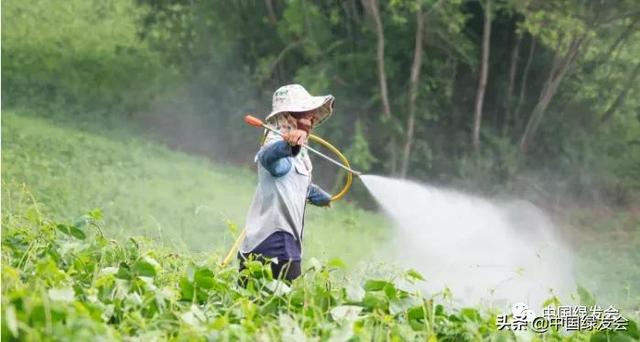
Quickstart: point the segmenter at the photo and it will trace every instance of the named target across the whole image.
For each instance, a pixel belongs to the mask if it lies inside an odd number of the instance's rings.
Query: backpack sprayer
[[[343,188],[336,194],[331,197],[331,201],[335,201],[344,197],[352,185],[353,175],[360,176],[362,173],[351,169],[349,162],[345,156],[334,146],[325,140],[313,134],[309,134],[309,140],[317,143],[325,147],[339,158],[342,162],[342,163],[311,147],[305,144],[301,146],[348,172],[346,178]],[[259,128],[263,128],[281,136],[284,137],[283,134],[276,129],[266,124],[261,120],[251,115],[246,115],[244,121],[249,125]],[[243,230],[236,240],[226,256],[222,262],[223,267],[229,262],[246,234],[246,230]]]

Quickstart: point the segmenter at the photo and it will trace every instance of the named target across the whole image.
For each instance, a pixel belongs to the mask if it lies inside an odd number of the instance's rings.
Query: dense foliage
[[[461,1],[404,0],[386,1],[204,1],[178,0],[66,1],[62,3],[33,0],[3,2],[3,105],[44,104],[58,110],[114,115],[129,114],[178,147],[217,158],[245,162],[249,160],[257,138],[239,120],[244,112],[267,113],[272,90],[286,82],[301,82],[314,93],[332,93],[337,96],[337,115],[319,132],[350,152],[357,169],[446,182],[466,181],[467,185],[490,191],[495,185],[539,191],[536,182],[558,194],[626,203],[640,185],[636,176],[640,169],[638,98],[640,43],[638,2],[505,0]]]
[[[23,215],[6,215],[2,223],[10,228],[2,237],[2,340],[87,340],[95,337],[112,341],[134,336],[142,340],[156,339],[195,340],[221,339],[226,340],[303,340],[307,337],[336,340],[402,340],[457,341],[487,339],[507,341],[516,339],[514,332],[497,330],[495,312],[481,312],[473,307],[450,311],[442,305],[442,295],[425,299],[414,284],[424,279],[414,271],[390,275],[385,279],[370,279],[360,283],[347,283],[339,271],[344,262],[334,259],[325,266],[314,260],[301,278],[288,285],[272,278],[270,269],[255,261],[249,262],[244,274],[250,278],[246,288],[238,286],[238,272],[233,268],[219,266],[215,260],[206,255],[195,257],[155,248],[144,239],[133,237],[122,243],[102,236],[101,212],[95,209],[73,224],[52,222],[42,217],[35,205]],[[576,333],[567,338],[559,331],[537,336],[546,340],[584,341],[591,336],[596,340],[614,339],[624,341],[639,337],[636,324],[631,321],[629,330],[622,332],[607,331]]]
[[[149,97],[157,93],[159,80],[165,78],[161,72],[160,56],[141,45],[136,35],[137,18],[142,14],[141,9],[129,1],[104,2],[100,1],[75,1],[55,2],[30,0],[26,1],[8,1],[2,3],[2,78],[3,108],[19,104],[51,110],[63,110],[80,113],[90,108],[95,116],[132,113],[141,110]]]

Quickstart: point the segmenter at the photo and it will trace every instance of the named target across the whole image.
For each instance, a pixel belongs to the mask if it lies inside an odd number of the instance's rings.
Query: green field
[[[571,212],[569,227],[565,227],[572,242],[576,255],[575,269],[577,281],[598,295],[599,302],[611,304],[619,308],[623,308],[640,316],[640,216],[624,211],[617,212],[607,208],[594,208],[590,210],[583,209]]]
[[[141,138],[131,138],[127,131],[117,130],[101,135],[58,124],[43,119],[21,116],[5,111],[2,120],[2,150],[3,212],[13,213],[25,211],[35,201],[43,214],[56,220],[72,220],[95,208],[103,210],[108,235],[119,238],[140,235],[181,250],[224,253],[241,227],[255,187],[255,172],[249,169],[214,164],[203,159],[172,151]],[[308,207],[305,234],[305,254],[327,259],[338,257],[356,261],[368,258],[372,249],[389,234],[386,222],[381,216],[356,208],[348,203],[338,203],[331,209]]]

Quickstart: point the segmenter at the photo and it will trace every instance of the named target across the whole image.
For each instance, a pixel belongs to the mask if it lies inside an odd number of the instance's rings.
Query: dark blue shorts
[[[244,269],[244,260],[248,258],[252,255],[258,260],[264,263],[269,259],[274,258],[278,258],[278,263],[271,263],[272,274],[276,278],[280,278],[291,281],[301,275],[301,249],[300,244],[291,234],[281,231],[272,234],[249,253],[238,253],[238,258],[240,261],[240,271]],[[285,273],[281,275],[284,270]]]
[[[270,258],[276,257],[279,260],[301,261],[301,247],[299,241],[296,240],[294,236],[286,232],[279,231],[272,234],[248,254],[258,254]],[[243,258],[240,254],[238,257]]]

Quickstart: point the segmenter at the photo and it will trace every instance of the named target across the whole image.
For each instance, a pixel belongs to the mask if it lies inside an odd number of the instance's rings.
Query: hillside
[[[123,238],[141,235],[163,243],[177,250],[202,251],[224,253],[244,223],[244,216],[252,196],[256,180],[253,170],[231,166],[214,164],[204,159],[169,150],[155,143],[116,130],[101,134],[64,125],[45,119],[22,116],[14,112],[4,112],[2,119],[2,192],[3,214],[23,212],[31,207],[34,199],[43,214],[53,219],[66,221],[96,208],[103,210],[108,236]],[[307,211],[305,249],[306,255],[327,258],[340,257],[354,262],[369,257],[372,249],[384,238],[387,231],[384,219],[376,214],[358,209],[347,203],[338,203],[331,209],[310,207]],[[355,244],[348,241],[360,241]]]

